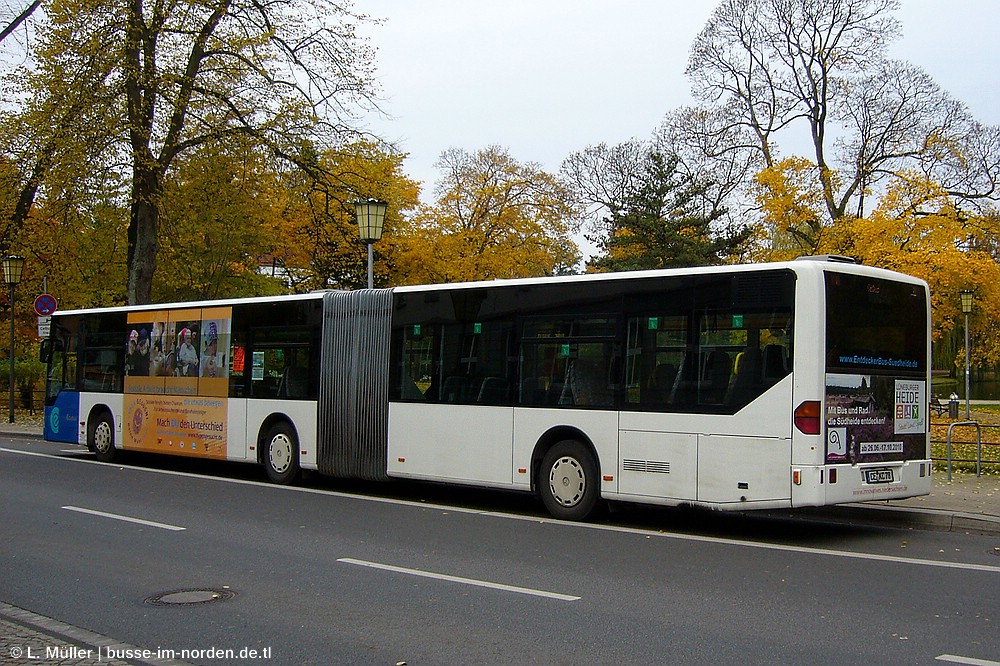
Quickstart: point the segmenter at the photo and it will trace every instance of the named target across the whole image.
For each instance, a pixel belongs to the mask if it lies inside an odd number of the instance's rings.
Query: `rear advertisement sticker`
[[[926,381],[871,375],[838,374],[830,373],[826,375],[826,426],[827,462],[873,462],[924,458],[926,453]]]

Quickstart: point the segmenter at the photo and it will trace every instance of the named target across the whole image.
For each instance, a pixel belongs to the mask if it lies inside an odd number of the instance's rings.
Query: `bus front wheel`
[[[90,427],[88,442],[88,448],[93,451],[97,459],[102,462],[112,462],[116,455],[116,450],[114,444],[114,431],[111,416],[106,412],[99,415]]]
[[[583,443],[573,440],[564,440],[553,446],[544,456],[540,470],[537,486],[543,503],[550,514],[559,519],[579,521],[588,517],[596,506],[599,494],[597,465],[589,449]]]
[[[293,429],[286,423],[278,423],[269,430],[264,442],[265,449],[263,453],[264,463],[268,477],[272,482],[285,485],[293,483],[298,477],[300,471],[298,455],[298,441]]]

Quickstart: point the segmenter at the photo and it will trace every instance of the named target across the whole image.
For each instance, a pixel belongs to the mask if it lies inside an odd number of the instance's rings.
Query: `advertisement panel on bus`
[[[125,395],[122,434],[122,448],[156,452],[224,459],[227,453],[227,429],[230,333],[232,316],[232,307],[132,312],[128,316],[125,369]]]
[[[880,462],[923,458],[925,454],[927,423],[925,382],[911,378],[871,375],[837,374],[829,373],[826,382],[827,463]]]

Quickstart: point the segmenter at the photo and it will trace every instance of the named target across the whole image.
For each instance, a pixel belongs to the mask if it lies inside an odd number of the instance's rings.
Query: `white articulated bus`
[[[583,520],[601,499],[731,510],[810,506],[927,494],[931,489],[928,406],[930,371],[930,298],[924,281],[830,257],[808,261],[498,281],[73,311],[56,313],[42,353],[49,364],[45,438],[85,445],[107,462],[121,449],[259,463],[274,482],[290,483],[306,468],[328,475],[375,480],[402,478],[535,492],[555,517]]]

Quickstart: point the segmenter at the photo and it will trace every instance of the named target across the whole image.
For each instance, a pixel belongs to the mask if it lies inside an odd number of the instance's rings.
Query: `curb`
[[[112,666],[129,664],[137,666],[192,666],[189,662],[168,658],[159,658],[155,651],[139,647],[0,601],[0,622],[5,621],[14,625],[11,637],[0,639],[11,644],[3,646],[9,650],[5,654],[18,662],[40,666],[102,662]],[[53,659],[30,655],[30,649],[35,649],[37,655],[45,655],[48,648],[57,654]],[[126,658],[101,658],[110,651],[130,656]],[[93,651],[98,655],[95,661],[92,656]]]
[[[0,431],[0,436],[7,437],[25,439],[43,439],[43,434],[40,432],[23,431],[11,430]]]
[[[981,514],[973,514],[937,509],[909,508],[886,506],[875,506],[857,503],[823,507],[797,509],[793,512],[783,512],[782,516],[802,519],[809,518],[838,524],[880,526],[902,529],[917,529],[931,531],[960,532],[972,532],[988,535],[1000,535],[1000,517]]]

